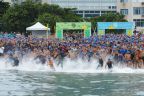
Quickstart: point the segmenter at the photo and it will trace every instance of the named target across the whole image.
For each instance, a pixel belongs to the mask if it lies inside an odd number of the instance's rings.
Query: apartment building
[[[144,0],[119,0],[117,3],[117,12],[119,12],[125,15],[125,18],[130,22],[135,22],[136,28],[137,31],[141,31],[144,30]]]

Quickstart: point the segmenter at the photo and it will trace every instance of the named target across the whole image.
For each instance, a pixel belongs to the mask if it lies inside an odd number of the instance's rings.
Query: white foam
[[[98,95],[94,95],[89,94],[85,95],[81,95],[84,96],[100,96]]]
[[[144,74],[144,69],[134,69],[122,66],[120,64],[118,65],[114,65],[113,69],[110,72],[104,65],[104,68],[98,69],[97,68],[98,64],[97,60],[93,60],[90,62],[85,61],[80,59],[76,60],[74,60],[66,59],[63,63],[63,68],[60,67],[62,66],[57,66],[56,62],[54,65],[55,69],[55,72],[59,72],[74,73],[139,73]],[[36,64],[34,60],[31,58],[26,58],[19,63],[21,64],[17,67],[12,67],[11,64],[5,62],[7,61],[3,58],[1,58],[0,61],[0,70],[13,70],[30,71],[46,71],[53,72],[53,71],[48,65]]]
[[[136,93],[136,95],[143,96],[144,96],[144,91],[140,91]]]
[[[90,81],[90,83],[100,83],[102,81]]]

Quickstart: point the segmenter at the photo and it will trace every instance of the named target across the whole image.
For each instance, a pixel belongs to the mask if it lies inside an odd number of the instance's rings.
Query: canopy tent
[[[37,23],[31,26],[26,28],[26,30],[32,31],[37,30],[50,30],[50,28],[48,28],[40,23],[41,22],[37,22]]]
[[[40,23],[41,22],[37,22],[37,23],[31,26],[26,28],[26,31],[31,31],[32,33],[33,38],[34,37],[38,37],[43,38],[47,36],[48,38],[48,33],[50,30],[50,28],[48,28]]]

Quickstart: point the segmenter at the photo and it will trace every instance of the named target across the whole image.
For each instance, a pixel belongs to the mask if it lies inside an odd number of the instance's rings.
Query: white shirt
[[[0,47],[0,53],[4,54],[3,53],[4,51],[4,47]]]

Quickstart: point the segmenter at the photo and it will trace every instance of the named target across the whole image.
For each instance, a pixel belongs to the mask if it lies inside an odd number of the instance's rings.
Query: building
[[[83,17],[91,17],[100,16],[105,13],[108,12],[116,12],[116,8],[117,0],[45,0],[41,1],[44,3],[55,4],[62,6],[60,7],[69,8],[77,8],[77,11],[74,12],[82,16]]]
[[[136,30],[138,31],[142,31],[144,28],[144,0],[119,0],[117,3],[117,12],[119,12],[125,15],[125,17],[129,22],[133,22],[134,21],[136,26]]]

